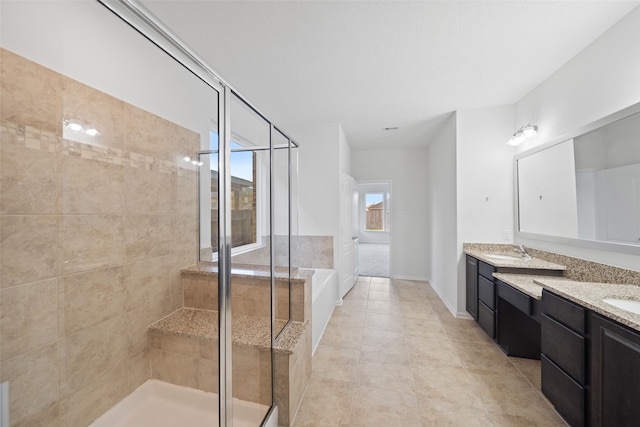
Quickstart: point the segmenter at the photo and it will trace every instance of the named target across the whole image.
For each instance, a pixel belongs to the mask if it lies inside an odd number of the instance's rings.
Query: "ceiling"
[[[341,123],[353,150],[425,146],[431,141],[448,115],[455,110],[515,103],[638,5],[637,1],[242,1],[140,0],[142,4],[229,83],[276,124],[304,145],[302,129],[321,123]],[[389,126],[399,126],[397,131],[383,131]]]

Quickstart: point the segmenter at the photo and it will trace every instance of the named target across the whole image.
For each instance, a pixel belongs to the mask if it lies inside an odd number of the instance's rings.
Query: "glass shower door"
[[[0,46],[0,133],[0,220],[2,251],[0,258],[0,381],[9,383],[10,425],[123,425],[99,420],[126,398],[163,389],[187,393],[184,403],[195,403],[193,396],[217,390],[217,344],[211,336],[216,323],[209,321],[203,331],[197,323],[185,323],[179,334],[158,324],[198,311],[206,321],[217,307],[194,307],[195,300],[186,298],[181,269],[197,263],[197,170],[207,166],[199,163],[195,153],[209,146],[211,123],[218,122],[219,84],[201,79],[99,3],[56,1],[39,2],[1,1]],[[136,425],[175,426],[164,413],[170,404],[149,410],[143,405],[133,405],[118,418],[150,416]],[[211,287],[202,286],[197,304],[211,303]],[[216,398],[207,394],[213,402],[207,415],[216,421]],[[140,21],[140,31],[151,30]]]
[[[272,257],[271,234],[271,195],[269,187],[271,173],[270,144],[270,123],[235,93],[231,93],[229,107],[230,177],[230,209],[232,250],[230,283],[231,287],[230,302],[232,317],[231,335],[233,341],[231,355],[232,396],[235,402],[243,402],[244,412],[234,414],[234,419],[247,419],[250,413],[260,414],[260,421],[265,417],[273,402],[273,362],[271,354],[272,342],[272,293],[270,261]]]
[[[272,359],[271,354],[272,338],[271,232],[270,191],[271,161],[269,148],[271,125],[252,108],[227,88],[224,93],[223,112],[220,118],[220,133],[212,134],[210,150],[201,152],[200,161],[209,167],[202,168],[200,177],[201,225],[209,229],[201,232],[201,261],[215,263],[218,274],[218,312],[220,415],[220,425],[231,425],[232,421],[259,426],[273,405]]]

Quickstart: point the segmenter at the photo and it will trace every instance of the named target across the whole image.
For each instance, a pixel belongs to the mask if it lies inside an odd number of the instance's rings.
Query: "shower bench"
[[[303,272],[290,280],[291,292],[284,292],[278,285],[282,278],[276,278],[276,313],[282,307],[273,325],[273,331],[281,331],[271,345],[272,329],[270,319],[270,295],[267,275],[243,269],[241,273],[233,273],[232,304],[232,343],[233,397],[269,406],[273,398],[279,409],[279,426],[288,426],[292,423],[311,375],[311,277]],[[218,393],[218,324],[217,299],[217,271],[209,264],[188,267],[182,270],[182,282],[184,289],[184,307],[149,326],[148,330],[152,378],[213,393]],[[283,320],[283,306],[289,307],[291,297],[291,311],[287,310],[291,321]],[[265,302],[269,302],[267,310],[260,310]]]

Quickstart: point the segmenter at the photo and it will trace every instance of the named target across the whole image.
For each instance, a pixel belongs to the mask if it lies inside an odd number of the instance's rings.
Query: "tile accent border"
[[[94,145],[63,139],[55,133],[30,126],[4,120],[0,125],[0,133],[2,137],[2,143],[42,151],[53,153],[57,152],[65,156],[77,157],[85,159],[99,161],[104,163],[181,176],[187,176],[195,173],[197,167],[181,159],[174,161],[164,160],[133,152]]]

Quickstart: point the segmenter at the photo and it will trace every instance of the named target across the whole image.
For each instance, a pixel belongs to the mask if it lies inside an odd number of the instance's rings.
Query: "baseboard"
[[[421,281],[428,281],[426,276],[415,276],[399,275],[395,275],[392,277],[393,279],[402,280]]]
[[[460,319],[475,320],[468,312],[464,311],[465,312],[458,312],[455,316],[455,317]]]
[[[456,309],[449,304],[447,300],[443,297],[442,293],[429,282],[429,283],[431,287],[436,293],[440,299],[450,312],[451,313],[453,317],[458,318],[459,314]]]

